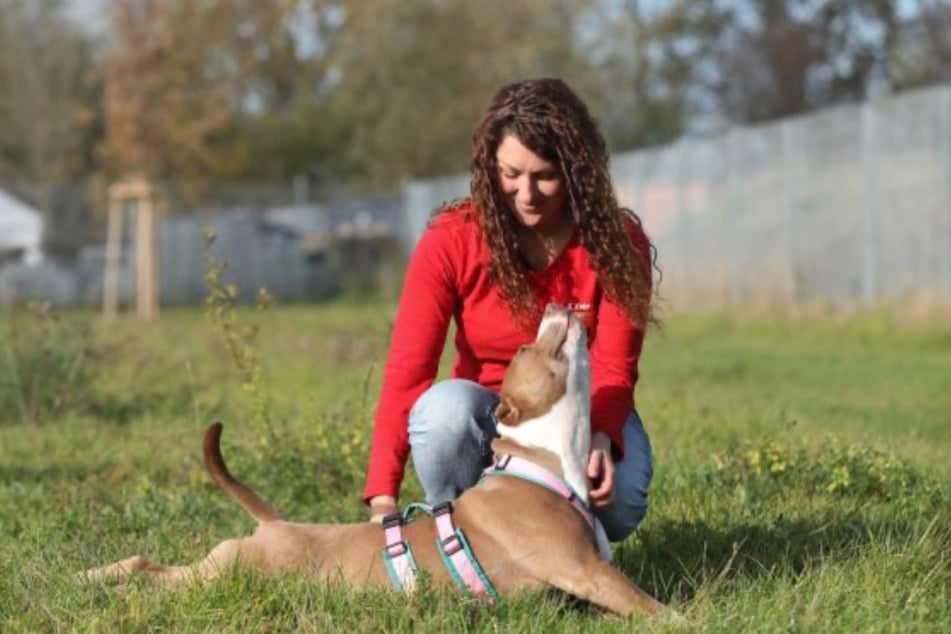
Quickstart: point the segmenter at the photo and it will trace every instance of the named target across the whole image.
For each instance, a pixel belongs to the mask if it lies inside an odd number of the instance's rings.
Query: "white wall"
[[[24,263],[32,265],[42,261],[42,244],[43,222],[41,213],[0,188],[0,251],[19,249],[24,249]]]

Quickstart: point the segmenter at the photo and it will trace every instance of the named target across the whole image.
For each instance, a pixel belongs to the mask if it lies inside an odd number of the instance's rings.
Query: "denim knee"
[[[411,410],[408,425],[409,437],[414,467],[426,493],[427,502],[431,504],[454,499],[464,490],[477,482],[482,470],[491,460],[491,441],[495,436],[495,428],[491,413],[498,399],[495,393],[471,381],[460,379],[450,379],[436,383],[421,395]]]
[[[464,379],[449,379],[435,383],[419,397],[411,409],[408,420],[408,429],[410,437],[430,436],[435,440],[446,440],[449,444],[453,444],[453,439],[472,433],[471,427],[474,422],[483,430],[487,424],[492,424],[490,413],[498,399],[494,393],[474,382]]]

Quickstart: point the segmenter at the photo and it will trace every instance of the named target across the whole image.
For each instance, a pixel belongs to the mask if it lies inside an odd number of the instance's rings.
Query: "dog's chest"
[[[590,448],[590,436],[589,423],[582,409],[571,398],[562,398],[545,415],[522,423],[515,427],[500,425],[499,430],[500,435],[527,447],[534,447],[547,450],[559,457],[565,481],[587,502],[588,487],[585,469]]]

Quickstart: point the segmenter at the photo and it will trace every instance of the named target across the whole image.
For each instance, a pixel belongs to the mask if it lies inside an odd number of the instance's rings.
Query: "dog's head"
[[[590,389],[589,366],[585,328],[579,319],[564,306],[549,305],[540,324],[535,342],[521,347],[512,360],[502,383],[499,404],[495,412],[499,423],[514,427],[525,421],[541,417],[550,411],[554,405],[567,396],[588,401]]]

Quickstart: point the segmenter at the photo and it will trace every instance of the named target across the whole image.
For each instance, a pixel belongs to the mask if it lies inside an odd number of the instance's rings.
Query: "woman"
[[[409,451],[430,504],[453,499],[473,484],[490,461],[495,424],[491,414],[506,367],[519,346],[533,341],[542,312],[548,302],[569,305],[587,325],[592,371],[592,449],[589,461],[590,503],[613,542],[628,536],[645,516],[652,469],[649,439],[633,406],[633,392],[646,325],[652,320],[652,247],[635,215],[618,207],[610,177],[606,145],[585,105],[561,79],[534,79],[507,85],[498,91],[475,132],[471,176],[472,197],[438,209],[414,251],[407,271],[379,399],[364,496],[376,521],[395,509]],[[456,356],[451,379],[433,384],[450,319],[456,322]]]

